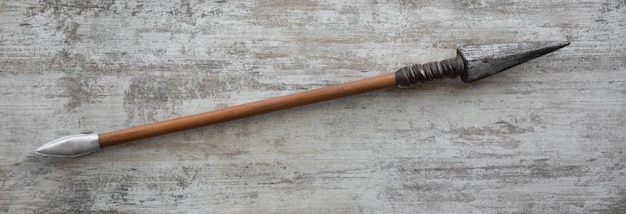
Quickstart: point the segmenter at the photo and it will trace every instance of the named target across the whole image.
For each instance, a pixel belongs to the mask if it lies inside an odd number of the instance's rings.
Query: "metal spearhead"
[[[468,45],[462,46],[457,49],[457,53],[462,59],[466,70],[461,75],[462,81],[468,83],[476,81],[495,74],[520,64],[549,53],[569,45],[569,42],[534,42],[530,43],[510,43],[500,44],[478,45]]]
[[[441,61],[422,64],[416,64],[402,68],[395,73],[397,84],[400,87],[408,87],[416,84],[446,77],[454,78],[460,75],[463,82],[470,83],[498,73],[515,66],[559,49],[570,44],[569,42],[529,42],[525,43],[508,43],[498,44],[468,45],[460,46],[457,50],[457,57]]]

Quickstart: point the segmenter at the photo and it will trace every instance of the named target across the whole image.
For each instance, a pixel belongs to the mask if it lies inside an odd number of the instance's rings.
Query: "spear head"
[[[504,43],[500,44],[466,45],[460,46],[457,50],[457,57],[437,62],[433,62],[422,64],[416,64],[402,68],[396,72],[396,79],[398,87],[407,87],[415,84],[445,77],[455,78],[460,75],[463,82],[470,83],[487,77],[493,75],[520,64],[549,53],[569,45],[569,42],[559,42],[551,41],[549,42]]]
[[[462,46],[457,49],[457,53],[462,59],[464,64],[465,70],[461,75],[462,81],[468,83],[476,81],[495,74],[530,60],[554,51],[571,44],[568,42],[530,42],[528,43],[508,43],[500,44],[478,45],[468,45]]]

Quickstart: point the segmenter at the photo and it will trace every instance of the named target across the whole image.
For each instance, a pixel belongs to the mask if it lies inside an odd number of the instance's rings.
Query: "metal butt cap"
[[[59,157],[75,157],[87,154],[93,152],[98,151],[100,148],[98,134],[94,133],[95,134],[85,134],[73,135],[62,137],[47,143],[39,147],[35,152],[36,154],[44,156]]]

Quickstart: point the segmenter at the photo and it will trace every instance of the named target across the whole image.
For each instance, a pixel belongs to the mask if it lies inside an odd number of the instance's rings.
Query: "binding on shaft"
[[[423,64],[416,64],[404,67],[395,72],[396,83],[398,87],[409,87],[415,84],[430,81],[434,79],[440,79],[445,77],[454,78],[460,75],[465,69],[464,63],[461,57],[457,56],[458,57],[447,59],[442,61],[436,62],[431,62]]]

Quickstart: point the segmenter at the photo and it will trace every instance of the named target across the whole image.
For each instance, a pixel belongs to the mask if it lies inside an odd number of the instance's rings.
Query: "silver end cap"
[[[45,144],[39,147],[35,152],[36,154],[44,156],[57,157],[75,157],[87,154],[93,152],[98,151],[100,148],[98,134],[94,133],[95,134],[83,134],[66,136],[52,141]]]

